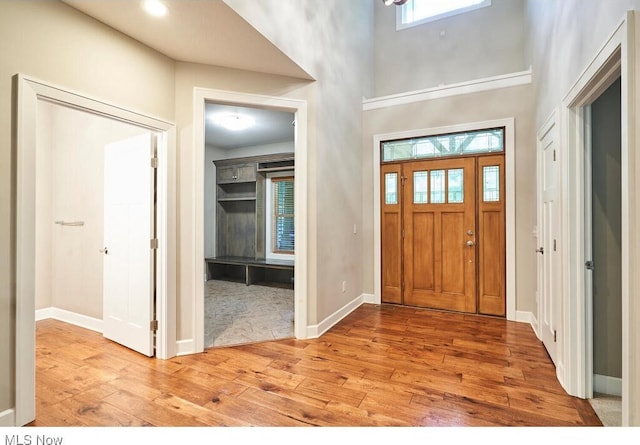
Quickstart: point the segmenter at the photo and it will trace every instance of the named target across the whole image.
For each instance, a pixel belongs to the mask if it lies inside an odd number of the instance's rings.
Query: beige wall
[[[195,223],[193,216],[195,202],[192,189],[194,166],[195,161],[200,169],[205,169],[205,158],[194,159],[193,134],[193,95],[194,87],[231,91],[271,96],[284,96],[297,99],[311,100],[313,88],[308,86],[309,82],[291,78],[254,73],[219,67],[187,63],[177,63],[175,91],[176,103],[177,146],[178,206],[178,272],[177,337],[178,341],[193,339],[194,331],[193,320],[193,284],[195,253],[193,249],[195,235],[193,229]],[[311,111],[310,130],[313,135],[313,116]]]
[[[373,11],[369,0],[264,0],[257,2],[250,0],[224,0],[228,4],[300,66],[317,80],[307,97],[312,114],[309,139],[309,192],[308,197],[309,215],[309,291],[309,325],[318,323],[359,296],[362,292],[362,204],[362,98],[373,95]],[[342,292],[342,281],[346,282],[346,291]],[[357,233],[352,233],[355,224]]]
[[[19,72],[57,85],[171,121],[174,115],[174,65],[173,61],[60,3],[52,1],[0,1],[0,413],[13,406],[13,391],[15,299],[13,230],[12,221],[15,216],[13,202],[15,191],[12,180],[16,160],[12,151],[12,77]]]
[[[375,93],[378,97],[499,75],[529,69],[529,63],[525,59],[525,0],[492,0],[492,6],[402,30],[396,32],[396,8],[385,6],[380,0],[374,1],[376,13],[375,40],[376,45],[375,60],[376,84]]]
[[[373,149],[373,136],[381,134],[509,118],[515,118],[515,177],[516,225],[515,229],[516,243],[516,310],[537,313],[535,297],[536,281],[536,266],[534,228],[536,224],[535,170],[530,167],[536,163],[535,137],[531,112],[533,106],[531,85],[496,90],[417,103],[364,112],[363,155],[363,191],[363,219],[366,223],[363,234],[364,238],[362,260],[364,264],[363,284],[365,293],[374,293],[373,248]]]

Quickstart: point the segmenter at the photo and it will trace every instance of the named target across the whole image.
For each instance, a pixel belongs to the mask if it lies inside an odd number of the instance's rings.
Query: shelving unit
[[[294,169],[293,154],[278,154],[265,156],[214,161],[216,169],[216,231],[217,248],[215,257],[206,259],[208,278],[222,278],[226,276],[234,280],[244,280],[247,285],[266,279],[293,283],[293,261],[274,261],[266,259],[266,193],[265,186],[267,173]]]

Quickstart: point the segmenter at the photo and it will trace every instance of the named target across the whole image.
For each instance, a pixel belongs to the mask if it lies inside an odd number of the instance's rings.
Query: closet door
[[[150,133],[105,146],[104,195],[103,302],[103,336],[148,356],[154,356],[154,333],[150,325],[154,315],[154,263],[155,257],[151,242],[154,237],[154,170],[151,165],[151,159],[154,155],[153,137]]]
[[[403,201],[404,239],[404,304],[415,306],[472,313],[476,312],[476,173],[474,157],[454,159],[413,162],[402,165],[405,182]]]

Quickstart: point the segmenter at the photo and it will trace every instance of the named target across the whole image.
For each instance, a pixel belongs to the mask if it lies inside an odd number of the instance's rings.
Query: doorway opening
[[[506,313],[505,188],[504,127],[470,132],[451,133],[407,140],[384,142],[381,147],[383,164],[381,168],[381,232],[382,302],[436,309],[504,317]]]
[[[206,269],[205,296],[205,348],[232,346],[294,337],[295,217],[295,116],[293,112],[236,105],[207,102],[205,106],[205,223],[204,246]]]
[[[562,185],[564,254],[563,261],[563,313],[562,324],[565,332],[562,374],[559,379],[569,394],[586,399],[592,399],[594,394],[594,304],[592,288],[592,274],[599,267],[595,262],[591,271],[592,217],[592,197],[591,189],[594,185],[589,175],[601,166],[591,166],[593,134],[590,127],[593,104],[615,83],[620,82],[620,172],[619,176],[620,216],[620,273],[621,391],[621,426],[629,425],[633,416],[633,394],[636,383],[630,377],[636,372],[630,346],[634,333],[633,326],[636,315],[631,296],[636,295],[636,232],[634,224],[637,205],[636,186],[636,122],[638,112],[634,97],[636,80],[637,35],[637,19],[633,11],[629,11],[588,65],[569,91],[563,102],[563,134],[567,135],[566,158],[562,159]]]
[[[192,311],[194,323],[193,340],[181,353],[196,353],[205,351],[205,284],[214,274],[231,275],[244,280],[244,286],[262,280],[267,267],[272,275],[282,273],[276,262],[285,261],[282,266],[285,274],[291,274],[295,267],[295,283],[293,290],[293,324],[294,336],[300,339],[307,338],[307,192],[308,188],[307,141],[307,101],[278,97],[273,97],[210,89],[194,88],[194,160],[193,165],[194,225],[192,230],[194,251],[193,298]],[[205,243],[205,218],[207,202],[205,195],[206,170],[216,168],[215,177],[219,174],[228,180],[228,184],[222,184],[216,179],[216,192],[227,193],[227,204],[214,203],[216,211],[225,206],[228,211],[237,206],[238,213],[248,216],[252,207],[255,215],[266,210],[258,205],[258,191],[265,188],[258,188],[257,183],[267,179],[266,171],[273,167],[266,164],[275,161],[259,156],[249,163],[252,167],[247,170],[243,168],[244,163],[226,159],[217,161],[221,170],[206,157],[206,109],[208,104],[236,108],[249,108],[258,111],[274,111],[288,113],[293,116],[293,121],[295,171],[293,182],[294,190],[294,215],[283,214],[284,219],[293,223],[295,236],[295,249],[292,261],[272,259],[266,268],[263,260],[249,262],[245,259],[238,264],[237,258],[216,259],[205,254],[205,246],[212,246],[209,252],[217,256],[220,252],[220,238],[210,235]],[[255,180],[245,180],[247,171],[256,174]],[[256,196],[254,204],[250,204],[248,199],[252,194]],[[261,246],[263,241],[253,237],[257,243],[252,247]],[[244,228],[249,227],[248,218],[240,218],[245,221]],[[290,162],[292,159],[274,160]],[[215,220],[216,226],[220,219],[216,216]],[[236,196],[238,202],[231,204]],[[213,173],[208,180],[212,181]]]
[[[505,292],[504,299],[506,320],[516,320],[515,293],[516,288],[515,271],[516,260],[515,253],[515,163],[514,155],[515,145],[515,120],[511,118],[440,127],[430,128],[375,135],[373,139],[373,146],[374,214],[372,215],[374,223],[374,295],[373,302],[382,303],[382,204],[384,197],[382,186],[382,161],[381,144],[387,141],[396,141],[442,135],[463,133],[489,129],[504,129],[503,139],[504,183],[504,208],[505,234],[504,239],[505,271],[506,275],[504,279]]]
[[[593,399],[607,399],[611,405],[617,400],[617,421],[612,418],[608,421],[620,426],[621,417],[622,373],[622,288],[621,177],[621,79],[619,78],[585,109],[587,135],[585,183],[586,204],[585,226],[588,239],[586,243],[587,271],[587,292],[591,294],[592,306],[592,348]]]
[[[156,217],[154,224],[157,245],[152,279],[156,297],[155,314],[158,325],[154,340],[157,358],[166,358],[175,355],[175,275],[169,267],[169,246],[175,244],[167,228],[169,210],[168,188],[169,166],[168,159],[175,132],[172,124],[75,93],[18,74],[14,79],[17,91],[16,172],[16,327],[16,402],[15,425],[24,425],[35,419],[35,330],[36,292],[47,282],[38,279],[38,275],[50,269],[41,267],[47,261],[36,254],[43,246],[37,244],[50,229],[59,231],[59,239],[77,247],[77,253],[86,246],[79,246],[78,230],[89,229],[89,221],[78,218],[70,209],[78,208],[77,203],[63,206],[69,213],[48,221],[47,228],[38,221],[38,216],[55,208],[39,173],[53,177],[53,171],[47,173],[47,159],[42,158],[43,153],[51,155],[50,151],[40,149],[38,142],[48,142],[39,117],[39,109],[54,104],[74,113],[82,111],[88,117],[106,120],[113,125],[127,123],[129,133],[122,138],[141,133],[158,134],[157,157],[157,170],[154,176]],[[86,202],[90,201],[95,189],[79,187],[73,180],[83,175],[86,181],[92,181],[91,174],[97,167],[88,161],[82,168],[65,178],[63,172],[57,172],[62,190],[77,190],[87,193]],[[80,151],[70,155],[73,162],[76,156],[86,156],[90,153]],[[105,254],[103,245],[94,252],[100,259]],[[95,267],[86,273],[100,275],[100,268]],[[99,306],[90,303],[90,311],[99,312]],[[91,221],[99,225],[100,219],[93,215]],[[72,263],[81,266],[81,260],[76,257]],[[67,140],[72,140],[74,131],[70,131]],[[146,245],[151,247],[153,240],[145,240]],[[52,235],[47,242],[54,244]],[[85,295],[75,296],[82,299]],[[81,304],[75,301],[69,304]],[[94,317],[78,317],[85,319]]]

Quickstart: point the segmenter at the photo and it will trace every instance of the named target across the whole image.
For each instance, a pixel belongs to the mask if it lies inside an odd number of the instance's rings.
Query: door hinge
[[[405,237],[405,230],[403,227],[401,234],[401,238],[404,239]]]
[[[157,249],[158,247],[158,239],[154,238],[155,239],[151,239],[150,246],[151,249]]]
[[[557,342],[557,332],[558,331],[554,330],[553,339],[554,342]]]
[[[554,148],[553,153],[553,160],[555,163],[556,159],[556,151]]]
[[[150,325],[150,329],[152,332],[156,332],[158,329],[158,321],[156,320],[151,320]]]
[[[403,281],[401,284],[401,289],[403,292],[405,288],[405,284]]]
[[[558,240],[554,239],[553,244],[553,250],[556,251],[557,251],[557,241]]]
[[[156,157],[152,157],[151,160],[151,168],[155,168],[154,169],[158,168],[158,158]]]

